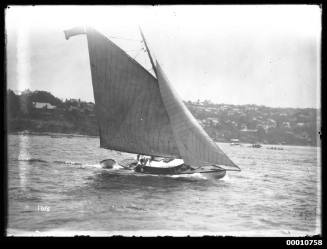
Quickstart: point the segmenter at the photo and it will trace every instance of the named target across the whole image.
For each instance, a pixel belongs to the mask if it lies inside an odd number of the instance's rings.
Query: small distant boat
[[[254,148],[261,148],[263,146],[259,144],[253,144],[249,147]]]
[[[62,138],[62,136],[58,135],[50,135],[51,138]]]
[[[281,147],[268,147],[268,149],[275,150],[285,150]]]
[[[239,143],[239,139],[233,139],[229,140],[231,141],[230,145],[233,146],[238,146],[242,145]]]
[[[118,46],[99,32],[92,28],[77,27],[64,32],[67,40],[74,35],[85,34],[87,38],[95,105],[96,115],[99,125],[100,147],[112,150],[137,154],[137,159],[123,162],[122,167],[143,174],[168,175],[192,174],[196,173],[213,174],[218,179],[225,176],[227,170],[240,171],[239,167],[225,154],[203,129],[187,108],[172,86],[157,60],[154,62],[144,36],[140,29],[141,36],[151,63],[154,75],[147,70]],[[105,168],[113,168],[116,160],[108,159],[100,162]]]

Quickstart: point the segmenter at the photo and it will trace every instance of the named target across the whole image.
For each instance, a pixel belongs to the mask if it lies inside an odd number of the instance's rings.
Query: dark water
[[[201,174],[185,177],[172,177],[136,175],[125,170],[116,169],[112,170],[101,169],[98,162],[106,158],[123,159],[131,155],[100,149],[98,138],[83,137],[10,135],[8,139],[8,175],[9,179],[8,234],[21,235],[65,235],[84,234],[99,235],[120,234],[159,235],[168,234],[177,235],[194,234],[198,235],[205,234],[252,236],[274,236],[311,235],[320,233],[320,148],[312,147],[282,146],[284,150],[270,150],[267,145],[259,149],[220,144],[221,148],[242,168],[242,172],[230,172],[223,179],[217,180],[207,179]]]

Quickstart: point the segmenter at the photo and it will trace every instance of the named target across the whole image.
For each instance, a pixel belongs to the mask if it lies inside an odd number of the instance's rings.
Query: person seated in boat
[[[148,157],[147,157],[143,155],[141,157],[140,155],[140,160],[139,161],[142,166],[145,166],[146,165],[148,160],[149,160]]]
[[[137,160],[140,161],[145,158],[144,157],[144,156],[139,154],[137,156]]]
[[[145,164],[144,165],[148,164],[149,163],[150,165],[151,157],[146,156],[145,159]]]
[[[139,164],[143,166],[146,166],[147,163],[151,164],[149,163],[155,158],[152,156],[147,156],[141,155],[137,155],[137,159],[138,163]]]

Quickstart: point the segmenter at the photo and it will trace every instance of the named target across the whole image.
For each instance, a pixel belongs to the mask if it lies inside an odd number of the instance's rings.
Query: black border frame
[[[325,115],[325,100],[323,96],[326,89],[325,83],[326,79],[326,23],[325,19],[326,15],[326,4],[323,0],[317,1],[307,1],[303,0],[291,1],[269,1],[249,0],[243,1],[239,0],[221,1],[196,1],[188,2],[184,0],[168,1],[163,1],[135,0],[131,1],[115,0],[108,2],[96,0],[87,2],[76,1],[65,2],[67,1],[19,1],[2,2],[3,17],[1,25],[3,37],[1,41],[3,44],[3,63],[3,94],[1,99],[2,109],[1,135],[3,139],[3,148],[1,151],[1,180],[2,187],[1,196],[1,214],[0,218],[1,224],[1,235],[0,240],[8,245],[13,246],[21,245],[24,246],[35,246],[39,245],[43,247],[54,246],[67,245],[71,243],[86,246],[95,246],[94,242],[99,242],[111,247],[113,243],[120,247],[125,246],[130,244],[134,247],[146,243],[152,243],[156,246],[166,246],[170,245],[185,246],[196,246],[203,247],[209,243],[216,247],[233,247],[237,246],[242,247],[263,248],[298,247],[300,246],[286,246],[286,240],[321,239],[326,247],[326,211],[325,213],[326,205],[324,204],[326,189],[326,170],[323,166],[326,161],[326,155],[324,151],[326,141],[322,138],[326,134]],[[153,5],[162,4],[226,4],[230,5],[239,4],[243,5],[256,4],[260,5],[265,4],[300,4],[319,5],[322,10],[322,25],[321,48],[321,131],[320,135],[321,147],[322,172],[321,176],[322,182],[322,199],[321,203],[322,221],[322,234],[310,237],[234,237],[228,236],[178,237],[125,237],[121,236],[105,237],[100,237],[78,236],[66,238],[67,237],[6,237],[7,217],[7,192],[8,188],[7,177],[7,135],[6,112],[6,53],[4,29],[5,25],[5,9],[10,5],[45,5],[51,5],[95,5],[93,4],[101,5],[132,4],[130,5],[141,4]],[[323,246],[311,246],[317,248]]]

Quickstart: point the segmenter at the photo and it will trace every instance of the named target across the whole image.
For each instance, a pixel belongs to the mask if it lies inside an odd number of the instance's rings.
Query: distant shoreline
[[[69,137],[88,137],[97,138],[100,136],[89,135],[85,134],[71,133],[67,133],[49,132],[43,132],[25,131],[21,131],[13,132],[14,131],[6,133],[9,135],[25,135],[48,136],[52,136]]]
[[[66,137],[70,138],[75,137],[82,137],[99,138],[99,136],[90,135],[84,134],[72,133],[68,133],[48,132],[43,132],[25,131],[19,131],[15,132],[9,132],[6,134],[11,135],[15,135],[42,136],[61,137]],[[262,145],[266,146],[281,147],[285,146],[304,147],[321,147],[320,144],[314,145],[302,145],[286,144],[280,145],[282,144],[271,144],[259,143]],[[215,141],[215,143],[231,144],[233,142],[219,141]],[[244,143],[240,142],[239,144],[241,144],[238,146],[244,146],[251,145],[251,143]]]

